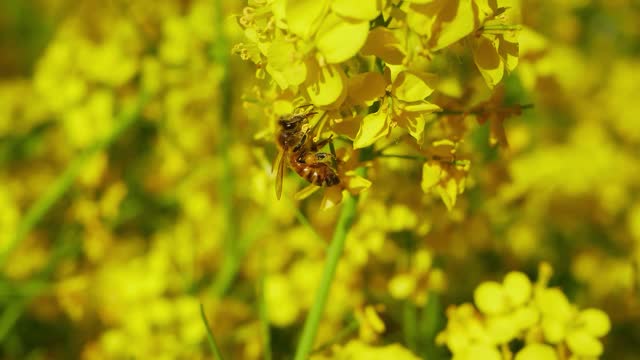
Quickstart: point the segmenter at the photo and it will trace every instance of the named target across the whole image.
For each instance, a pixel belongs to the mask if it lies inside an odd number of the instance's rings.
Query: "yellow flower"
[[[366,343],[370,343],[376,340],[385,330],[385,324],[377,313],[383,310],[381,306],[376,307],[369,305],[362,308],[358,308],[355,313],[359,326],[359,338]]]
[[[399,344],[394,344],[383,346],[377,346],[369,345],[359,340],[352,340],[342,347],[333,348],[331,359],[338,360],[384,360],[388,359],[407,360],[418,360],[419,358],[410,351]],[[320,360],[324,357],[318,357],[312,356],[311,360]]]
[[[607,334],[610,328],[609,317],[602,310],[590,309],[579,312],[559,289],[546,287],[552,272],[550,266],[542,263],[538,281],[534,286],[524,273],[509,272],[502,283],[490,281],[479,284],[474,293],[474,300],[481,313],[476,312],[472,305],[468,304],[450,308],[447,312],[449,321],[445,330],[437,336],[438,343],[445,343],[454,354],[464,357],[477,351],[486,351],[486,356],[491,357],[498,353],[494,345],[510,343],[514,339],[522,339],[527,341],[527,345],[516,354],[516,359],[556,359],[556,354],[552,346],[566,346],[576,356],[598,357],[604,349],[598,338]],[[542,338],[535,336],[540,331]],[[482,346],[482,350],[473,347]]]

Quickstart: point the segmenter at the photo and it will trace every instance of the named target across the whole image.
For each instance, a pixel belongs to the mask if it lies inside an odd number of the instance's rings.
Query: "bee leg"
[[[299,143],[293,147],[293,151],[295,152],[299,151],[306,142],[307,140],[308,132],[309,131],[305,132],[301,138]]]
[[[295,113],[296,111],[297,110],[302,110],[306,109],[311,108],[315,105],[312,104],[305,104],[297,106],[294,110]]]
[[[314,151],[316,151],[320,149],[329,143],[333,141],[332,140],[333,135],[329,135],[331,136],[328,138],[312,144],[311,149]]]
[[[313,160],[308,158],[312,157],[312,155],[305,151],[304,151],[300,153],[297,158],[296,161],[301,164],[304,164],[311,163],[307,161],[310,160],[312,161]]]

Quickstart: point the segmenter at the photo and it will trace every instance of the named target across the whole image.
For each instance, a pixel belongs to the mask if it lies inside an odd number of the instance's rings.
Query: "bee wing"
[[[284,167],[285,163],[284,158],[284,151],[280,150],[275,160],[274,165],[272,171],[277,171],[276,174],[275,184],[276,196],[279,201],[281,196],[283,179],[284,173]]]

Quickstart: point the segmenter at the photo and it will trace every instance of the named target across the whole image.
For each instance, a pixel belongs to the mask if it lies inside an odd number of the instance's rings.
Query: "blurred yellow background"
[[[284,179],[283,199],[276,201],[271,166],[278,150],[273,142],[276,108],[292,96],[273,97],[262,69],[242,59],[234,45],[242,43],[251,51],[245,20],[263,5],[284,1],[139,0],[133,1],[2,0],[0,8],[0,359],[213,359],[200,311],[201,303],[225,359],[292,358],[306,316],[314,300],[341,207],[320,192],[298,201],[292,195],[306,184],[291,172]],[[611,331],[599,331],[606,359],[638,359],[640,325],[640,5],[634,1],[510,1],[518,19],[519,65],[491,93],[462,43],[434,56],[430,69],[447,79],[436,88],[436,101],[452,94],[486,100],[501,91],[503,106],[526,105],[520,115],[503,120],[508,147],[491,145],[496,134],[492,124],[451,120],[447,126],[466,128],[461,146],[470,165],[452,200],[422,188],[423,164],[402,158],[375,158],[368,163],[368,189],[362,192],[315,342],[315,359],[452,358],[454,330],[437,335],[454,322],[452,313],[477,310],[453,305],[473,302],[484,315],[491,313],[493,291],[511,293],[509,281],[495,288],[508,274],[518,284],[562,289],[549,307],[601,308],[610,319]],[[428,151],[405,143],[393,145],[396,132],[376,143],[377,149],[388,145],[394,154]],[[537,334],[533,331],[496,349],[516,353]],[[557,357],[569,359],[572,341],[551,341],[542,326],[547,343],[557,347]],[[387,2],[408,12],[420,1]],[[578,312],[567,311],[575,322],[562,331],[582,326]],[[436,141],[437,130],[426,129],[426,141]],[[339,154],[351,145],[336,140]],[[460,359],[484,358],[478,353]]]

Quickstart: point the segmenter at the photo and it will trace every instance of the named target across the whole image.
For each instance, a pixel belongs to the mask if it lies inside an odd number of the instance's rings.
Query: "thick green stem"
[[[295,360],[306,360],[310,354],[326,304],[331,286],[333,282],[339,261],[344,249],[345,242],[348,232],[352,225],[355,218],[358,198],[354,196],[349,196],[344,200],[341,211],[331,243],[328,249],[327,258],[320,283],[316,295],[314,302],[306,319],[300,340],[295,355]],[[365,168],[362,168],[357,171],[362,174]]]
[[[217,38],[211,49],[212,60],[223,69],[220,80],[219,109],[220,126],[219,131],[218,153],[221,158],[221,176],[218,191],[219,197],[223,206],[223,217],[226,223],[226,228],[224,234],[224,243],[225,255],[221,269],[217,273],[214,281],[213,292],[216,296],[221,297],[228,291],[239,269],[242,255],[240,249],[238,238],[238,221],[234,203],[235,183],[230,148],[232,144],[231,134],[233,90],[230,76],[231,68],[229,55],[230,51],[229,41],[225,33],[224,24],[224,0],[214,0],[215,14],[214,24],[217,34]]]

